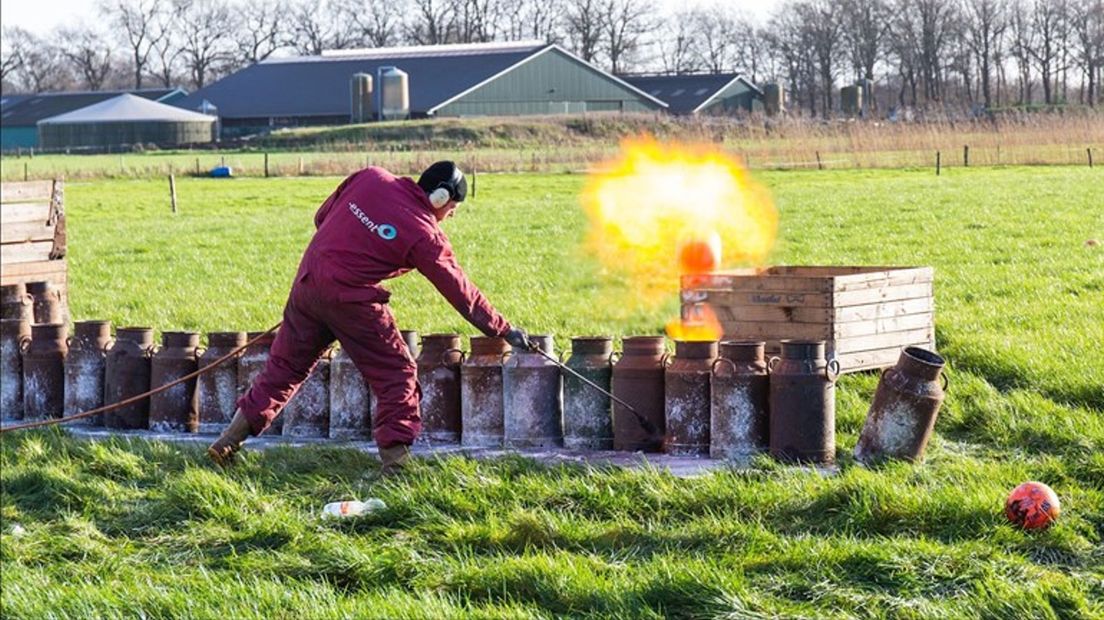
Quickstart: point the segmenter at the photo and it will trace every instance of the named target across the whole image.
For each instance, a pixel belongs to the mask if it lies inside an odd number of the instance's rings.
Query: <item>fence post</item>
[[[1089,147],[1085,150],[1087,150],[1088,162],[1089,168],[1093,168],[1093,160],[1092,149],[1093,148]]]
[[[476,171],[473,167],[472,172],[472,176],[471,193],[473,200],[476,195],[476,191],[477,175]]]
[[[304,161],[302,156],[300,156],[298,160],[298,175],[301,176],[304,174]]]
[[[28,181],[29,179],[29,174],[28,163],[24,161],[24,181]]]
[[[264,177],[267,178],[269,177],[269,155],[266,151],[264,154]]]
[[[964,167],[969,167],[969,145],[964,145],[963,155],[964,161]]]
[[[200,176],[200,164],[199,159],[197,156],[195,159],[195,174],[197,177]]]
[[[169,176],[169,183],[171,206],[172,211],[174,214],[177,213],[177,198],[175,184],[175,177],[172,173]]]
[[[823,167],[819,150],[818,150],[816,151],[815,151],[818,168],[819,170],[823,170]]]
[[[941,152],[937,150],[936,165],[936,171],[938,177],[940,175],[941,167]]]

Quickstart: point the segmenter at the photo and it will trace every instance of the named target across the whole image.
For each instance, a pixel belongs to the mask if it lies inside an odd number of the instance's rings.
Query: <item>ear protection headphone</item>
[[[451,177],[447,180],[440,183],[428,196],[428,198],[435,209],[440,209],[444,207],[457,192],[459,183],[463,180],[463,176],[460,170],[457,166],[453,166]]]

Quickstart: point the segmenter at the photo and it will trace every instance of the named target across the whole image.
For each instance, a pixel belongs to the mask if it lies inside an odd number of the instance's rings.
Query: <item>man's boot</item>
[[[242,447],[245,441],[252,433],[251,425],[239,408],[235,413],[230,423],[217,440],[207,450],[209,457],[218,465],[224,467],[232,464],[234,456]]]
[[[406,466],[410,459],[410,449],[408,445],[402,444],[395,444],[397,445],[379,449],[379,454],[382,464],[380,472],[380,477],[388,477],[398,474]]]

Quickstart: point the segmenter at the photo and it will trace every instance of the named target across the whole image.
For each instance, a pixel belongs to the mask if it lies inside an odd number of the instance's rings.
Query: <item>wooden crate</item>
[[[0,183],[0,284],[4,285],[47,280],[60,290],[63,319],[68,320],[68,308],[65,213],[63,203],[63,182],[58,180]]]
[[[683,276],[681,296],[683,318],[693,317],[705,303],[715,312],[723,327],[725,339],[764,340],[770,353],[778,350],[781,339],[806,339],[825,340],[828,356],[838,358],[844,373],[893,365],[905,346],[920,346],[935,350],[933,280],[934,272],[931,267],[783,267],[735,270],[696,276]]]

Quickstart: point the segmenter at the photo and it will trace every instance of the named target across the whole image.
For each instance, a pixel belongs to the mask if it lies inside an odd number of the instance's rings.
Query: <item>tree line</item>
[[[660,72],[664,73],[741,72],[757,83],[783,83],[793,112],[828,117],[838,109],[838,89],[844,85],[865,84],[870,110],[974,110],[1016,105],[1077,103],[1091,106],[1102,102],[1101,81],[1104,76],[1104,0],[783,0],[763,19],[722,2],[658,13],[652,0],[102,0],[92,21],[63,26],[42,37],[16,27],[4,27],[1,82],[6,93],[184,86],[196,90],[231,72],[275,55],[311,55],[337,49],[538,39],[559,44],[588,61],[613,72]]]

